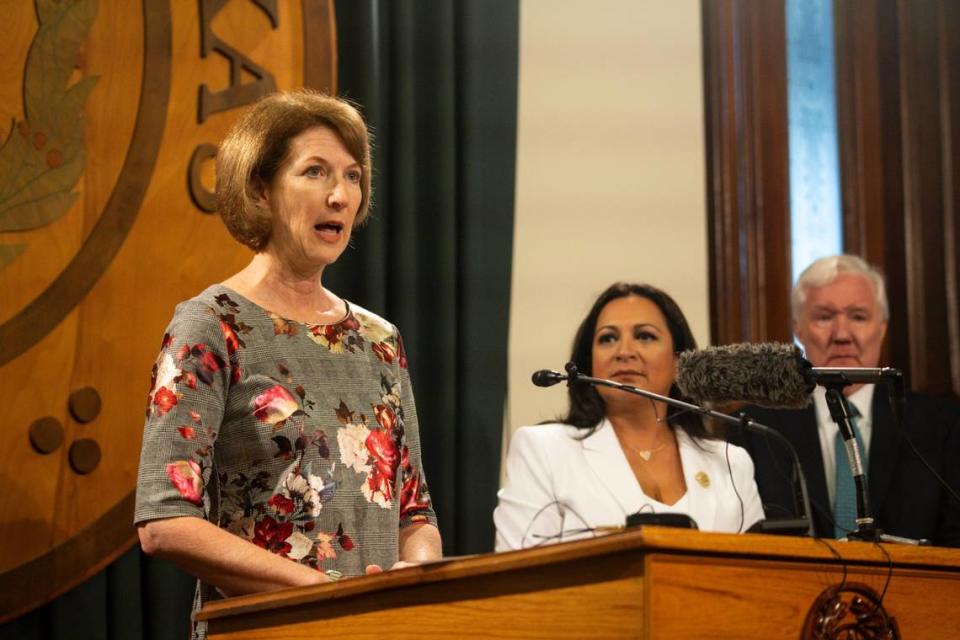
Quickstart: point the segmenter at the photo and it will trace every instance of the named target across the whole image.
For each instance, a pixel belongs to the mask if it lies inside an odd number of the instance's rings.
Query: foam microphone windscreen
[[[771,408],[802,408],[810,403],[814,385],[805,374],[810,365],[802,356],[800,350],[792,344],[776,343],[742,343],[684,352],[679,355],[676,383],[683,394],[699,403],[720,404],[743,402]]]

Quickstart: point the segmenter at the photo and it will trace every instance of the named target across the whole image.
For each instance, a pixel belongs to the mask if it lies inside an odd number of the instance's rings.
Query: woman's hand
[[[413,562],[400,560],[391,566],[389,570],[401,569],[420,565],[423,562]],[[380,565],[374,564],[366,565],[365,573],[369,575],[380,573],[384,571]]]
[[[215,587],[224,595],[233,596],[299,586],[310,586],[330,582],[330,577],[317,570],[274,554],[234,535],[205,520],[190,515],[147,521],[137,526],[142,549],[146,554],[170,560],[202,581]]]

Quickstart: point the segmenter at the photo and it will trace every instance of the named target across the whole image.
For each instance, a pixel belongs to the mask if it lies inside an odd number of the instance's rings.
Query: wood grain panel
[[[950,0],[835,0],[838,86],[838,110],[844,214],[845,251],[860,254],[886,273],[891,312],[884,363],[906,370],[911,388],[939,395],[960,397],[960,260],[958,256],[957,181],[960,141],[956,123],[960,112],[960,47],[956,35],[960,26],[960,9]]]
[[[201,57],[199,3],[103,0],[82,5],[97,10],[68,82],[98,78],[83,108],[85,169],[74,190],[80,195],[61,219],[32,231],[0,234],[0,245],[25,242],[28,247],[0,271],[0,417],[5,427],[0,433],[0,514],[0,623],[59,594],[98,571],[133,543],[132,505],[138,465],[145,398],[158,345],[175,304],[241,268],[251,258],[248,250],[231,239],[219,219],[195,209],[188,192],[189,161],[197,145],[218,142],[246,104],[235,104],[199,123],[197,113],[199,84],[206,83],[216,92],[231,85],[229,62],[217,53]],[[282,90],[306,85],[331,90],[335,74],[333,0],[284,0],[278,4],[276,25],[255,2],[224,3],[210,25],[218,37],[268,69]],[[11,55],[0,64],[0,116],[25,121],[23,66],[37,27],[33,2],[9,4]],[[30,445],[28,427],[41,416],[55,417],[64,427],[63,445],[43,456]],[[68,464],[67,453],[73,443],[86,439],[94,439],[103,457],[91,472],[80,476]],[[96,415],[73,417],[67,405],[72,391],[92,387],[102,401]]]
[[[650,580],[655,583],[649,607],[651,631],[658,637],[701,639],[764,637],[769,638],[799,638],[806,612],[823,589],[843,578],[839,567],[819,564],[754,561],[743,563],[728,560],[655,554],[650,556],[647,571]],[[887,613],[895,617],[903,638],[950,638],[960,627],[960,609],[952,607],[943,608],[943,602],[960,598],[960,585],[954,576],[928,571],[905,571],[897,574],[891,581],[883,602]],[[881,593],[888,574],[882,567],[849,567],[847,581],[864,583]]]
[[[887,609],[916,637],[939,637],[954,629],[960,612],[934,616],[935,610],[952,607],[960,588],[960,550],[896,546],[751,534],[739,535],[645,527],[613,535],[520,551],[449,559],[426,565],[318,586],[243,596],[207,604],[196,618],[210,622],[210,638],[307,638],[334,633],[341,638],[372,638],[389,627],[391,637],[626,638],[765,638],[798,637],[806,613],[824,589],[841,581],[845,565],[850,577],[880,592],[892,569]]]
[[[789,248],[789,203],[786,94],[785,22],[783,3],[758,0],[736,0],[725,2],[703,1],[705,113],[706,118],[711,317],[711,338],[714,343],[753,341],[789,340],[791,330],[789,316],[790,259]]]

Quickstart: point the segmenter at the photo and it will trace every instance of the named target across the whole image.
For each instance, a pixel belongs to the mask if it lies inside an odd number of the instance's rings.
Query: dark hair
[[[676,302],[664,291],[650,285],[616,282],[601,293],[580,325],[573,342],[570,360],[576,364],[578,371],[586,375],[592,375],[592,362],[593,340],[598,318],[604,307],[613,300],[630,296],[642,297],[654,303],[665,317],[672,340],[674,353],[695,349],[697,345],[685,317]],[[573,384],[568,387],[569,411],[561,421],[592,433],[604,417],[606,409],[604,401],[593,385]],[[699,415],[668,406],[667,415],[668,426],[681,428],[690,436],[696,438],[712,438]],[[674,382],[669,389],[669,397],[687,401]]]

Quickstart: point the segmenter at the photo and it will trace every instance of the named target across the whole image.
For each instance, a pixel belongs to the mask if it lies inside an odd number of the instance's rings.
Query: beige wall
[[[575,330],[598,293],[615,280],[644,281],[665,289],[679,301],[701,346],[707,342],[709,327],[700,11],[700,0],[522,0],[521,9],[516,211],[511,306],[508,406],[505,418],[510,430],[553,417],[565,407],[565,386],[539,390],[530,383],[531,372],[540,368],[563,369]]]

